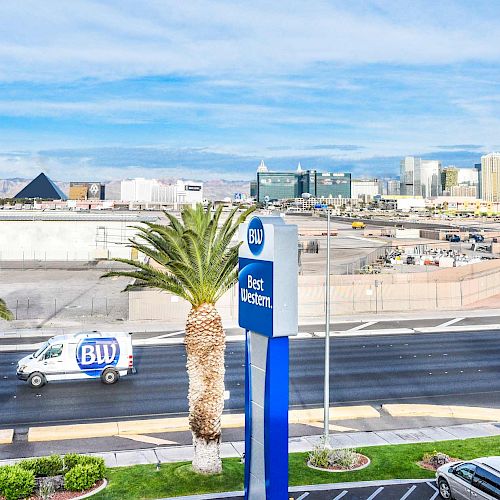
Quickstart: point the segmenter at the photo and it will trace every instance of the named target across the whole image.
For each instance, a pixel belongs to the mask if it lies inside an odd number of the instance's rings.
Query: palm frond
[[[232,243],[238,227],[255,208],[250,208],[240,213],[235,209],[228,213],[224,222],[220,224],[223,213],[222,205],[214,209],[210,203],[206,208],[199,204],[194,207],[187,207],[182,210],[180,219],[168,212],[164,212],[169,225],[149,223],[137,227],[137,236],[130,240],[130,246],[149,259],[149,263],[126,259],[113,259],[131,266],[132,270],[117,270],[106,273],[103,277],[122,276],[135,279],[135,283],[125,289],[138,286],[164,290],[183,298],[196,307],[204,303],[215,304],[222,296],[237,280],[237,268],[239,243]]]
[[[9,321],[13,319],[13,315],[11,311],[8,308],[4,300],[0,298],[0,319],[3,319]]]

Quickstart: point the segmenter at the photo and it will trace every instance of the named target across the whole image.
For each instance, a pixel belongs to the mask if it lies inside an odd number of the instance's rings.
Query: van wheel
[[[28,383],[34,388],[39,388],[45,385],[46,381],[44,375],[38,372],[35,372],[30,375],[28,379]]]
[[[111,368],[107,368],[102,372],[101,376],[101,380],[104,384],[109,385],[116,383],[119,379],[119,373],[115,370]]]

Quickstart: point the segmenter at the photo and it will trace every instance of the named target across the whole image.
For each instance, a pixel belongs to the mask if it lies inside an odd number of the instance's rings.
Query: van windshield
[[[33,354],[33,358],[37,358],[39,356],[46,350],[50,343],[46,342]]]

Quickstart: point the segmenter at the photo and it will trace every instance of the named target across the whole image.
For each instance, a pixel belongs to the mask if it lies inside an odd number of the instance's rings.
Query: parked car
[[[446,236],[446,240],[450,242],[460,242],[460,236],[455,234],[447,234]]]
[[[484,242],[484,236],[480,234],[476,233],[470,235],[470,239],[474,240],[477,244],[478,243]]]
[[[500,456],[485,457],[463,462],[448,463],[438,468],[436,472],[436,480],[441,498],[447,500],[451,499],[458,500],[500,500]]]

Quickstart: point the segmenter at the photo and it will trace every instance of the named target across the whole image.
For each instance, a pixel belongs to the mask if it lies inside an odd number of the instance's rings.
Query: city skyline
[[[130,2],[107,2],[105,6],[83,0],[72,3],[71,8],[50,0],[44,13],[30,2],[0,6],[6,29],[0,37],[0,178],[33,176],[44,169],[55,179],[115,179],[134,176],[251,179],[261,157],[274,169],[283,170],[301,161],[305,168],[348,170],[361,177],[377,170],[377,176],[397,176],[400,158],[409,155],[470,167],[484,154],[500,148],[495,132],[499,127],[500,36],[494,26],[500,7],[490,2],[403,3],[396,5],[383,1],[355,3],[314,2],[306,7],[298,3],[291,10],[288,3],[260,4],[189,2],[183,5],[166,2],[138,7]]]

